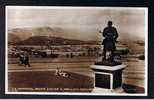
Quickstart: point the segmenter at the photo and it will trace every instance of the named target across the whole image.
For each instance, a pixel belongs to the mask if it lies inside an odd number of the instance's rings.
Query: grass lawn
[[[91,92],[94,87],[94,79],[90,77],[74,73],[70,72],[67,72],[71,75],[68,77],[56,76],[54,71],[29,71],[25,72],[9,72],[8,77],[8,86],[9,91],[35,91],[39,92],[43,91],[50,92]]]

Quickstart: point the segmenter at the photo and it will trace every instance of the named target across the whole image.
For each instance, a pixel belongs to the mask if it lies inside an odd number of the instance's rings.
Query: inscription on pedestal
[[[106,88],[110,89],[111,88],[110,83],[110,75],[101,74],[95,73],[95,86],[98,87]]]

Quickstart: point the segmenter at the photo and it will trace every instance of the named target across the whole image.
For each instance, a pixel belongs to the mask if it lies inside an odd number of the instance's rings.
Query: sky
[[[59,27],[65,29],[69,29],[74,30],[74,34],[73,32],[63,34],[65,38],[65,36],[70,38],[74,38],[84,40],[99,40],[101,36],[98,31],[101,30],[106,27],[109,20],[113,21],[113,26],[116,27],[120,37],[119,38],[123,39],[127,39],[138,38],[143,40],[146,34],[148,33],[145,33],[146,29],[145,30],[146,25],[145,21],[146,17],[145,9],[143,8],[122,8],[112,7],[108,8],[100,7],[25,7],[19,7],[21,6],[15,7],[10,7],[12,6],[8,7],[7,8],[7,18],[6,16],[7,22],[7,28],[8,30],[16,28],[29,28],[44,27],[48,26],[49,27]],[[58,32],[56,36],[59,36]]]

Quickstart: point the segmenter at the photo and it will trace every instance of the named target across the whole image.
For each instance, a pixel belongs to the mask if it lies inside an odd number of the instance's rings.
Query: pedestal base
[[[121,65],[123,64],[114,66],[96,65],[91,65],[91,67],[95,74],[95,87],[99,87],[107,89],[112,89],[110,90],[115,89],[121,87],[122,83],[122,71],[125,67],[125,65]]]

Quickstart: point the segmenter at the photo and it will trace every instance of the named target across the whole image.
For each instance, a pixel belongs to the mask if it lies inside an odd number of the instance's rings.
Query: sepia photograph
[[[147,96],[148,86],[147,54],[148,52],[147,48],[148,36],[148,8],[142,7],[91,7],[47,6],[6,6],[6,13],[5,21],[6,25],[5,42],[5,89],[5,94],[12,94],[57,95],[85,95],[126,96]]]

